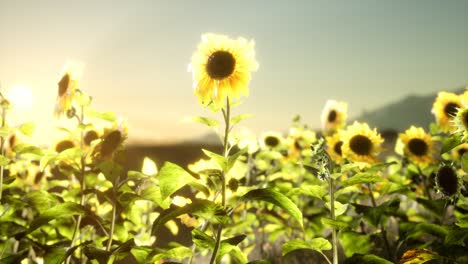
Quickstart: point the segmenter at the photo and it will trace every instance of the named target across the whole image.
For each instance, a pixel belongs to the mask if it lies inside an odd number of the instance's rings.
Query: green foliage
[[[328,250],[332,249],[332,247],[331,243],[327,240],[323,238],[315,238],[307,242],[304,241],[299,239],[295,239],[287,242],[283,245],[282,250],[282,254],[285,255],[293,251],[303,249],[308,249],[316,251],[321,252],[324,250]]]

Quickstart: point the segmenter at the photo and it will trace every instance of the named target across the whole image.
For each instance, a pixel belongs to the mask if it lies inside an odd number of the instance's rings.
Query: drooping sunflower
[[[439,190],[447,197],[451,197],[457,194],[459,191],[461,185],[456,171],[452,166],[448,165],[442,165],[438,170],[436,174],[436,183]]]
[[[373,163],[377,162],[377,156],[381,149],[381,144],[383,140],[380,134],[375,130],[377,129],[371,130],[367,123],[360,123],[356,121],[352,125],[348,126],[342,133],[341,137],[343,141],[343,145],[341,147],[343,157],[351,161]]]
[[[325,133],[336,131],[344,127],[346,123],[347,113],[347,103],[333,100],[328,100],[325,105],[322,111],[321,118],[322,127]]]
[[[79,81],[83,65],[75,62],[73,63],[67,63],[64,68],[63,72],[60,79],[58,83],[58,91],[55,108],[55,115],[58,117],[65,113],[72,108],[72,103],[73,97],[76,91],[79,87]]]
[[[439,127],[442,132],[450,133],[454,131],[455,129],[451,122],[457,113],[458,109],[462,107],[462,96],[453,93],[445,92],[439,92],[437,97],[433,105],[431,112],[435,115],[436,123]]]
[[[248,96],[249,91],[248,87],[251,77],[251,72],[258,70],[258,64],[255,58],[254,41],[249,41],[243,38],[231,39],[224,35],[209,33],[202,35],[202,41],[198,46],[198,50],[194,53],[189,69],[192,73],[193,79],[194,93],[199,98],[199,102],[206,106],[211,103],[214,109],[223,108],[227,96],[230,100],[237,99],[242,95]]]
[[[103,136],[101,137],[101,141],[96,145],[93,152],[93,156],[98,159],[112,159],[114,155],[121,147],[123,143],[126,139],[128,134],[128,127],[125,121],[119,120],[118,122],[114,123],[113,127],[109,129],[105,129]]]
[[[462,136],[462,141],[467,143],[468,139],[468,108],[464,106],[458,109],[460,110],[456,113],[455,119],[454,117],[453,121],[456,129],[455,133],[460,133]]]
[[[331,136],[326,137],[326,144],[327,152],[335,163],[339,164],[343,162],[342,148],[343,142],[341,138],[340,132],[336,132]]]
[[[433,142],[431,136],[425,132],[423,128],[412,126],[408,129],[399,135],[399,140],[401,140],[404,146],[403,149],[404,155],[411,161],[419,165],[424,166],[430,164],[433,160],[432,153],[433,155]]]

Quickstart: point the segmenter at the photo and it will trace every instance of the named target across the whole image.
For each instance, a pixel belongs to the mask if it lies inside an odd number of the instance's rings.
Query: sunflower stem
[[[80,164],[80,206],[84,206],[85,200],[85,192],[86,188],[85,175],[85,156],[81,153]],[[82,215],[80,214],[77,219],[72,237],[71,244],[70,242],[70,247],[73,247],[79,235],[78,236],[80,225],[81,225]],[[76,116],[79,121],[79,125],[80,129],[84,124],[84,108],[82,105],[81,108],[80,117]],[[84,132],[82,129],[80,132],[80,149],[83,154],[84,146]],[[72,256],[70,255],[67,259],[66,263],[69,264]]]
[[[390,250],[390,246],[389,242],[387,238],[387,233],[383,223],[382,222],[381,218],[380,217],[378,224],[381,231],[382,237],[386,251],[386,254],[389,259],[393,258]],[[376,208],[377,206],[377,204],[373,194],[372,187],[370,183],[368,183],[367,186],[373,207]]]
[[[334,194],[335,188],[334,184],[334,180],[330,175],[329,180],[329,185],[330,205],[330,212],[331,218],[334,222],[336,219],[334,202],[335,204],[335,198]],[[338,258],[338,244],[337,235],[337,231],[333,226],[332,231],[332,253],[333,257],[332,258],[333,264],[337,264],[339,263]]]
[[[0,205],[2,204],[2,200],[3,184],[4,171],[4,167],[2,164],[0,167]],[[1,155],[4,156],[5,154],[5,137],[3,136],[1,136],[0,141],[0,147]],[[2,114],[1,128],[4,128],[6,123],[6,111],[5,107],[2,107],[2,111],[1,116]]]
[[[106,249],[108,251],[110,251],[112,244],[112,239],[115,227],[116,213],[117,209],[116,205],[116,201],[113,202],[112,216],[110,230],[108,236],[108,241]],[[119,178],[121,177],[117,177],[116,182],[113,187],[114,197],[116,197],[116,187],[114,186],[118,186]]]
[[[223,110],[223,115],[225,123],[225,129],[223,147],[223,155],[226,159],[229,157],[228,144],[228,140],[230,128],[230,108],[229,97],[226,97],[226,111]],[[223,224],[219,223],[216,236],[216,241],[214,249],[211,257],[210,264],[214,264],[216,261],[217,254],[219,250],[221,243]],[[222,179],[222,190],[221,194],[222,200],[222,206],[225,210],[226,198],[226,172],[223,168]]]

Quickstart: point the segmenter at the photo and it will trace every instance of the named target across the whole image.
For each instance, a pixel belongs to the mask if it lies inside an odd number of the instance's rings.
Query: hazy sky
[[[224,33],[232,37],[242,36],[255,40],[259,71],[253,74],[249,96],[233,113],[251,113],[255,115],[251,120],[240,123],[259,133],[269,130],[287,130],[294,115],[299,114],[310,127],[319,127],[320,113],[327,99],[348,101],[351,116],[400,99],[409,94],[425,94],[442,90],[451,90],[468,85],[468,1],[406,1],[311,1],[200,1],[153,1],[44,1],[0,0],[0,82],[3,91],[22,83],[32,88],[35,100],[31,114],[26,118],[33,118],[40,122],[50,122],[61,69],[67,60],[78,60],[86,63],[81,88],[94,97],[93,106],[99,110],[115,112],[129,120],[130,139],[137,141],[145,139],[157,141],[190,139],[210,131],[201,125],[180,122],[185,116],[196,115],[220,117],[201,107],[193,94],[191,74],[187,72],[187,66],[204,32]]]

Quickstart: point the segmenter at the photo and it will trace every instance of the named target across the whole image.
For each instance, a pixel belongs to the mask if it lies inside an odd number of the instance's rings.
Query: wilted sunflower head
[[[321,118],[322,127],[325,133],[333,132],[344,127],[346,123],[347,113],[347,103],[333,100],[328,100],[325,105],[322,111]]]
[[[464,106],[460,108],[459,108],[458,112],[457,112],[453,121],[456,129],[455,133],[460,133],[462,136],[462,141],[467,143],[468,139],[468,108]]]
[[[335,163],[339,164],[343,162],[343,158],[342,149],[343,142],[341,139],[340,132],[336,132],[331,136],[326,137],[326,149],[331,158]]]
[[[123,142],[126,140],[128,132],[127,124],[122,120],[118,121],[120,122],[115,123],[111,129],[105,130],[100,142],[96,146],[94,150],[94,156],[100,159],[111,159],[116,151],[121,147]]]
[[[439,92],[437,97],[434,103],[432,108],[432,112],[435,116],[436,122],[442,132],[453,132],[455,129],[451,122],[459,110],[458,109],[462,107],[462,97],[453,93],[445,92]]]
[[[452,166],[448,165],[442,165],[438,170],[436,174],[436,183],[438,188],[444,195],[448,197],[452,197],[458,193],[461,185],[460,184],[458,176],[456,171]]]
[[[76,91],[79,87],[79,81],[81,74],[83,66],[82,64],[75,62],[70,62],[66,64],[58,82],[58,90],[55,108],[55,115],[60,116],[68,111],[72,108],[72,103],[73,97]]]
[[[56,143],[55,147],[55,151],[58,153],[60,153],[68,149],[74,148],[76,146],[75,142],[69,139],[65,139]]]
[[[283,137],[280,133],[271,131],[269,132],[263,133],[260,138],[260,140],[259,144],[261,149],[264,150],[278,150],[284,146],[284,141],[285,141]]]
[[[214,110],[223,108],[227,96],[231,100],[240,98],[241,95],[248,96],[248,87],[251,77],[251,72],[258,70],[258,64],[255,58],[254,41],[247,41],[245,38],[231,39],[224,35],[220,35],[209,33],[202,35],[202,42],[198,45],[198,49],[194,54],[188,71],[192,71],[194,91],[201,104],[205,106],[212,104]]]
[[[341,147],[343,157],[351,161],[373,163],[377,162],[377,156],[381,149],[380,145],[383,141],[382,137],[377,133],[376,129],[372,130],[369,127],[367,123],[360,123],[356,121],[352,125],[348,126],[342,133],[341,136],[343,143]]]
[[[404,155],[411,161],[419,165],[424,166],[430,164],[433,160],[432,154],[433,152],[433,142],[431,136],[425,132],[423,128],[412,126],[403,133],[399,135],[399,140],[401,140],[404,146],[403,149]]]

